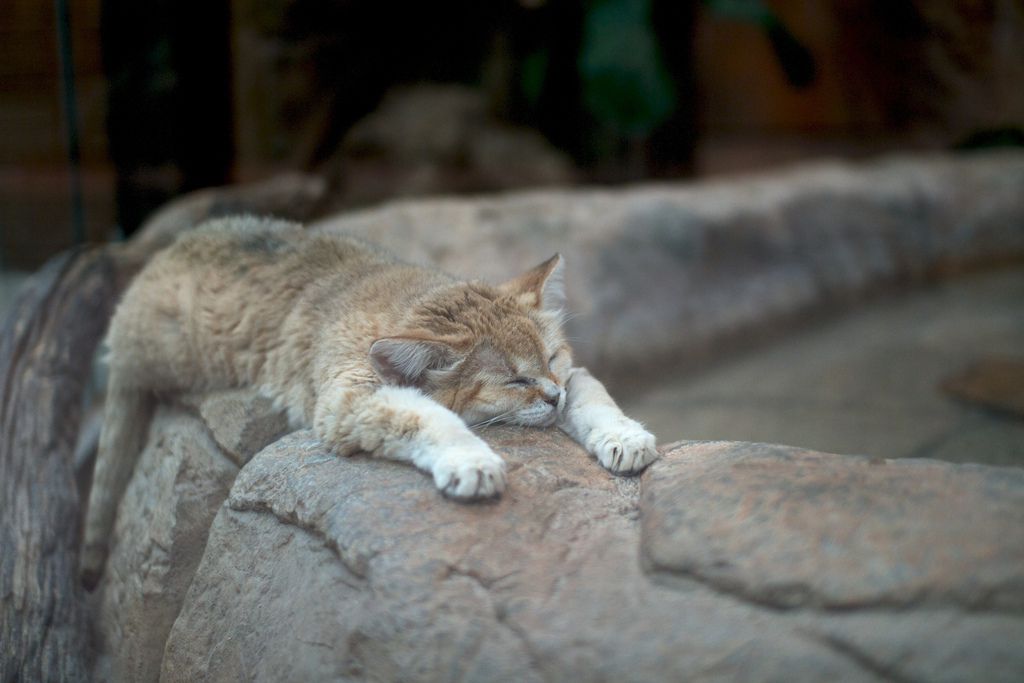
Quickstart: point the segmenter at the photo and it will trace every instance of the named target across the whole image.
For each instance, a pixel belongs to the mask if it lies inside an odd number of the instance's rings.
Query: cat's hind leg
[[[558,423],[560,428],[598,459],[602,466],[614,473],[621,474],[638,473],[658,457],[655,438],[638,422],[624,415],[602,384],[583,368],[573,368],[570,372],[566,384],[566,402]]]
[[[362,389],[338,386],[323,392],[317,401],[314,427],[321,439],[334,451],[346,456],[361,451],[380,457],[407,462],[432,475],[436,486],[447,496],[461,500],[488,498],[501,493],[506,485],[504,461],[467,427],[459,416],[413,388],[389,386]]]

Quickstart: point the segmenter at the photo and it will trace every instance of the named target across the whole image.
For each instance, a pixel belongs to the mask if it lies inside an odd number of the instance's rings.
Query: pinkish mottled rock
[[[908,459],[888,460],[826,454],[786,447],[725,442],[689,443],[647,475],[641,505],[644,510],[642,552],[652,570],[692,578],[718,591],[777,608],[808,607],[838,609],[923,606],[1024,613],[1024,470]]]
[[[637,479],[614,478],[557,431],[500,428],[484,435],[510,464],[510,488],[500,502],[463,506],[443,499],[421,472],[367,457],[339,458],[326,453],[309,431],[293,433],[262,451],[243,469],[213,524],[204,556],[165,645],[161,679],[328,680],[695,680],[1013,680],[1024,673],[1024,619],[1015,598],[1024,569],[1008,567],[1024,486],[1015,471],[924,462],[885,464],[754,444],[682,444]],[[732,554],[722,540],[738,535],[778,549],[775,559],[720,585],[693,570],[707,556],[717,567],[750,567],[745,552],[762,558],[758,543],[737,543]],[[906,539],[910,519],[932,544],[966,549],[964,562],[946,553],[946,571],[936,571],[915,539]],[[949,513],[967,515],[962,523],[926,522],[938,507],[930,493],[952,495]],[[975,538],[1001,534],[1008,543],[986,557]],[[966,586],[994,581],[993,599],[972,600]],[[776,576],[788,573],[801,591],[777,590]],[[733,473],[719,478],[724,493],[699,473],[719,470]],[[803,526],[793,520],[801,509],[819,513]],[[835,547],[848,554],[844,565],[830,559]],[[748,487],[770,499],[764,507],[744,501],[760,499]],[[994,524],[995,531],[976,529],[975,524]]]

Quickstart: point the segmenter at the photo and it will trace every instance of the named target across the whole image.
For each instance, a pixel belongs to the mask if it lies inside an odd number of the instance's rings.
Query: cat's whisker
[[[469,425],[469,429],[473,429],[483,427],[493,424],[514,414],[517,410],[513,409],[484,420]]]
[[[556,327],[560,329],[568,322],[583,314],[579,312],[567,312],[563,311],[558,313],[555,322]]]
[[[470,425],[470,429],[478,427],[484,427],[495,424],[496,422],[500,422],[506,418],[511,417],[512,413],[510,412],[501,415],[497,415],[493,418],[489,418],[486,420],[482,420],[474,424]]]

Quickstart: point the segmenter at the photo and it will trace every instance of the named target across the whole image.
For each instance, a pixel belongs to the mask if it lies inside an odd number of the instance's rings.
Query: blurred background
[[[56,0],[5,0],[0,15],[0,309],[26,273],[76,242],[104,242],[130,236],[159,205],[197,188],[256,181],[294,170],[317,173],[329,184],[332,211],[364,207],[398,197],[729,176],[817,158],[864,159],[887,153],[1021,146],[1024,139],[1024,3],[1019,0],[538,0],[403,2],[351,0]],[[925,307],[977,311],[978,299],[1002,302],[999,315],[1013,317],[1021,280],[1004,274],[1002,284],[975,284],[973,300],[961,290],[926,294],[957,300],[904,311],[902,299],[851,330],[820,329],[743,363],[666,387],[658,400],[636,397],[633,405],[670,437],[772,439],[832,450],[924,455],[952,416],[940,410],[906,418],[933,427],[899,435],[899,447],[856,438],[887,421],[881,411],[858,417],[834,404],[828,415],[846,414],[842,425],[806,406],[767,416],[749,405],[725,409],[731,390],[774,376],[805,358],[825,359],[851,335],[875,334]],[[847,377],[824,394],[865,392],[849,378],[872,375],[865,365],[838,372],[835,357],[799,383]],[[1021,426],[1009,422],[974,439],[998,445],[1001,460],[1018,463]],[[701,425],[679,425],[675,416],[685,405],[712,412]],[[914,383],[889,377],[892,392]],[[1008,327],[1017,335],[1021,322],[1014,317]]]
[[[727,174],[820,156],[866,157],[885,151],[1021,142],[1024,102],[1024,4],[1017,0],[704,0],[537,0],[405,2],[346,0],[160,0],[143,4],[121,0],[7,0],[0,8],[0,250],[5,268],[32,269],[75,239],[69,165],[78,164],[84,238],[97,242],[132,232],[155,207],[190,189],[268,177],[283,169],[319,170],[331,176],[345,205],[367,205],[395,195],[484,191],[551,184],[601,183]]]

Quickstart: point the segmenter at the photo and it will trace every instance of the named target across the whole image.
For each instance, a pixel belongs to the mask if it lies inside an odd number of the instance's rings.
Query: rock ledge
[[[240,469],[232,484],[206,496],[141,496],[147,485],[178,493],[213,463],[230,478],[236,470],[209,433],[257,433],[250,425],[212,425],[192,416],[162,416],[150,450],[176,445],[178,456],[143,459],[120,517],[113,567],[102,590],[118,606],[103,613],[103,632],[119,638],[109,671],[171,681],[201,679],[292,680],[687,680],[704,676],[734,680],[1016,680],[1024,670],[1024,471],[921,461],[881,461],[758,444],[686,442],[667,447],[664,457],[639,478],[614,478],[559,431],[496,428],[484,436],[509,461],[510,487],[503,499],[490,504],[460,505],[441,498],[427,477],[407,467],[366,457],[339,458],[327,453],[309,431],[294,432],[269,444]],[[248,411],[199,409],[199,414],[244,421],[273,419],[245,396],[226,397]],[[154,538],[170,549],[193,544],[194,552],[153,553]],[[184,520],[208,520],[201,540]],[[127,532],[148,518],[149,534]],[[181,557],[203,557],[189,568]]]

